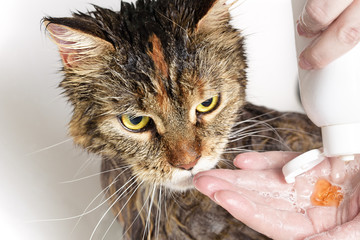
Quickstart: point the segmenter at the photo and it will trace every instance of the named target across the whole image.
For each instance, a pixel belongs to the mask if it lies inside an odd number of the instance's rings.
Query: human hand
[[[322,68],[351,49],[359,43],[360,39],[360,0],[308,0],[306,5],[300,17],[297,27],[297,31],[301,36],[312,37],[318,35],[316,40],[301,53],[299,59],[299,65],[301,68],[309,70]]]
[[[297,177],[295,184],[286,184],[281,169],[284,164],[298,155],[290,152],[269,152],[261,154],[253,152],[240,155],[234,160],[234,164],[243,170],[233,170],[219,169],[198,173],[194,179],[194,184],[197,189],[208,196],[228,211],[235,217],[250,227],[274,239],[317,239],[360,239],[360,176],[359,172],[360,156],[348,164],[334,160],[326,159],[314,168],[304,174]],[[314,188],[315,181],[320,178],[340,183],[345,197],[339,207],[325,207],[313,206],[309,200]]]

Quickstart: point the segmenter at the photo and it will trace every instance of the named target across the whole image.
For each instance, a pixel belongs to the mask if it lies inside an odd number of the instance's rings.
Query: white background
[[[87,155],[80,149],[75,148],[67,134],[67,125],[72,110],[66,102],[57,86],[61,79],[59,57],[57,51],[40,26],[41,18],[47,15],[59,17],[70,15],[70,11],[92,9],[88,2],[118,10],[120,5],[119,0],[71,0],[51,1],[41,0],[29,1],[14,0],[2,2],[0,18],[0,232],[0,239],[39,239],[74,239],[79,240],[88,239],[107,208],[106,204],[81,218],[77,226],[77,219],[66,219],[83,213],[91,201],[101,192],[99,175],[79,181],[63,183],[94,174],[99,172],[100,161],[97,157]],[[293,35],[290,0],[247,0],[234,11],[236,26],[242,29],[247,37],[249,61],[249,82],[248,101],[282,110],[301,111],[296,95],[296,64]],[[112,214],[107,214],[95,232],[94,239],[101,239],[113,219]],[[105,239],[116,239],[120,232],[116,222]],[[96,207],[102,201],[100,196],[89,209]]]

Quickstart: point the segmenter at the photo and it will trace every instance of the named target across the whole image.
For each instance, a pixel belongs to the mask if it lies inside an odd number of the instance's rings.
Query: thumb
[[[348,222],[326,232],[321,233],[305,239],[308,240],[326,240],[330,239],[335,240],[344,240],[342,239],[355,240],[360,239],[360,215],[357,215],[352,221]]]
[[[214,196],[215,201],[236,218],[251,228],[271,238],[280,240],[285,239],[304,239],[304,237],[313,234],[313,227],[310,220],[305,216],[296,212],[286,211],[273,208],[265,205],[259,204],[250,200],[244,196],[236,192],[224,190],[215,193]]]

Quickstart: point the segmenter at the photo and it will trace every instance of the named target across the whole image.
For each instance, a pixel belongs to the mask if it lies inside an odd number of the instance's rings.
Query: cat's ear
[[[214,0],[213,3],[207,12],[198,22],[196,28],[196,32],[202,32],[204,33],[213,31],[219,29],[227,24],[230,20],[230,7],[235,4],[238,0],[234,0],[230,2],[229,0]]]
[[[104,37],[100,31],[95,31],[99,28],[96,25],[89,22],[74,18],[45,18],[43,21],[47,31],[52,39],[58,47],[63,64],[65,68],[69,68],[78,67],[85,64],[90,64],[91,60],[100,56],[106,52],[115,50],[112,44],[104,39]]]

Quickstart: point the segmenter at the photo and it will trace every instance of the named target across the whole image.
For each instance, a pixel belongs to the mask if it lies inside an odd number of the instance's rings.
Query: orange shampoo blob
[[[342,200],[343,200],[343,196],[341,192],[341,187],[335,186],[331,184],[331,183],[324,179],[320,179],[316,182],[313,194],[311,196],[311,203],[315,206],[333,206],[338,207]]]

